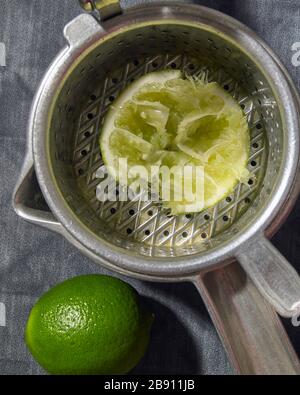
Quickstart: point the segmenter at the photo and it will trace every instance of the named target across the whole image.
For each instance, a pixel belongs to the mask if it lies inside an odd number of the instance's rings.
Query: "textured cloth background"
[[[17,217],[11,208],[11,197],[24,157],[26,138],[26,125],[33,95],[45,70],[64,43],[62,32],[64,25],[81,12],[75,0],[0,0],[0,42],[6,43],[6,67],[0,67],[0,141],[1,147],[0,164],[0,302],[5,303],[7,314],[6,327],[0,327],[0,374],[44,374],[43,370],[37,365],[26,349],[23,338],[24,328],[29,311],[39,296],[57,283],[73,276],[90,273],[108,273],[83,256],[60,236],[27,223]],[[138,290],[156,316],[150,348],[141,364],[135,369],[135,373],[231,374],[232,370],[203,304],[193,286],[188,284],[155,284],[126,279]],[[291,47],[294,42],[300,41],[300,0],[200,0],[194,2],[215,8],[233,16],[254,29],[276,52],[289,70],[296,83],[300,86],[300,69],[293,66],[291,60],[292,54]],[[274,239],[274,243],[296,268],[300,271],[300,201],[289,219]],[[285,324],[296,349],[300,355],[299,329],[293,327],[287,320]],[[139,1],[128,1],[123,3],[135,4]]]

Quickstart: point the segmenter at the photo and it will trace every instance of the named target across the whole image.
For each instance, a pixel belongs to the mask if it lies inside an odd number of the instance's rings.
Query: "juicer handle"
[[[275,309],[280,315],[287,318],[300,316],[300,278],[297,272],[273,245],[263,235],[245,246],[235,256],[250,277],[258,289],[265,298]]]
[[[63,234],[63,227],[56,219],[48,207],[40,189],[39,185],[37,181],[32,160],[28,156],[23,166],[21,174],[14,191],[13,196],[13,208],[18,215],[30,223],[36,224],[51,230]]]
[[[237,373],[245,375],[300,375],[300,363],[278,316],[272,307],[259,291],[254,283],[237,261],[221,268],[195,277],[193,281],[204,301],[230,360]]]

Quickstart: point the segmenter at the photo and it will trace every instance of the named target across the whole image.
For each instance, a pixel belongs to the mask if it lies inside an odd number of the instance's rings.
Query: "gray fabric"
[[[60,281],[83,273],[107,273],[81,254],[60,236],[26,223],[15,215],[11,206],[11,198],[24,156],[26,140],[26,125],[33,95],[45,70],[64,43],[62,32],[63,26],[80,12],[75,0],[0,0],[0,41],[5,43],[7,52],[6,67],[0,67],[0,140],[1,144],[0,167],[1,180],[0,193],[0,303],[5,303],[7,314],[7,327],[0,327],[0,374],[45,374],[35,362],[24,345],[24,328],[29,311],[40,295]],[[150,347],[145,358],[136,369],[134,373],[231,374],[232,370],[203,304],[193,286],[188,284],[156,284],[127,279],[138,290],[156,316]],[[275,50],[287,67],[295,81],[300,85],[300,68],[293,67],[291,61],[291,45],[300,39],[299,0],[200,0],[194,2],[216,8],[237,18],[255,30]],[[300,242],[300,202],[273,241],[280,250],[299,270]],[[299,354],[300,352],[299,330],[286,321],[286,327]]]

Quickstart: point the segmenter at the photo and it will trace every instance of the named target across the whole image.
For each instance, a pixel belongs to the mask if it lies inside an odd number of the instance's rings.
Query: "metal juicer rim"
[[[299,156],[299,127],[297,94],[272,52],[260,39],[255,33],[237,21],[221,13],[204,7],[185,5],[167,6],[170,12],[166,13],[166,6],[150,5],[137,7],[121,16],[109,21],[103,25],[106,30],[101,30],[77,45],[72,45],[68,48],[64,49],[50,67],[37,94],[32,112],[29,129],[33,137],[33,149],[35,168],[40,186],[50,208],[57,219],[61,222],[67,233],[71,234],[78,242],[91,252],[95,254],[104,262],[127,271],[156,276],[184,276],[214,267],[223,261],[234,257],[238,251],[247,247],[247,242],[261,236],[266,228],[270,226],[278,213],[287,202],[295,182]],[[99,39],[108,39],[112,33],[120,32],[138,25],[164,19],[164,23],[175,18],[177,23],[197,25],[201,28],[213,29],[234,41],[253,58],[257,65],[264,73],[273,90],[279,105],[285,127],[286,143],[283,149],[284,166],[280,170],[278,181],[270,198],[261,209],[255,220],[240,232],[231,240],[216,248],[200,254],[181,257],[159,258],[141,256],[115,246],[99,238],[83,224],[79,220],[74,214],[63,199],[55,183],[49,162],[46,142],[49,117],[53,108],[53,99],[57,93],[59,83],[78,59],[79,54],[83,54],[97,44]]]

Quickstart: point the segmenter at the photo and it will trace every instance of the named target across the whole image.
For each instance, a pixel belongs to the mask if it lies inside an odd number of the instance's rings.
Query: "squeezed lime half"
[[[194,77],[185,78],[179,70],[155,72],[145,75],[127,87],[111,107],[106,117],[101,131],[100,146],[104,163],[115,180],[122,184],[133,182],[137,173],[130,170],[140,165],[150,173],[153,166],[175,170],[167,186],[161,183],[158,192],[165,207],[170,209],[173,215],[198,212],[216,204],[234,189],[237,183],[246,181],[250,175],[247,166],[250,145],[249,128],[244,114],[236,100],[215,82],[208,83],[202,79]],[[175,177],[185,167],[193,169],[183,181]],[[124,172],[120,171],[119,158],[126,159],[128,167],[125,180]],[[190,186],[191,194],[187,197],[183,194],[177,194],[178,190],[183,189],[183,183]],[[199,187],[199,167],[204,171],[200,174],[203,180],[201,191]],[[166,189],[170,192],[169,199],[162,199]]]

